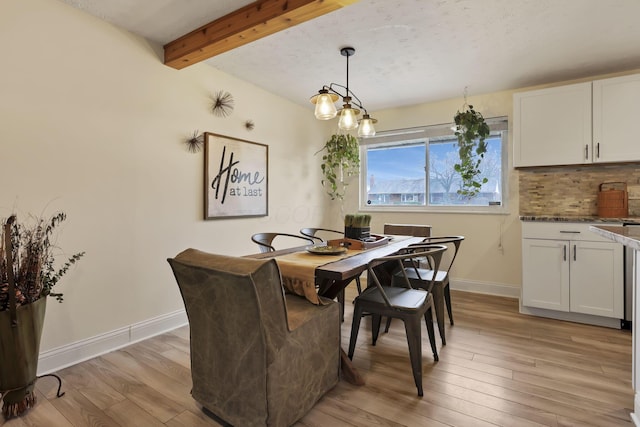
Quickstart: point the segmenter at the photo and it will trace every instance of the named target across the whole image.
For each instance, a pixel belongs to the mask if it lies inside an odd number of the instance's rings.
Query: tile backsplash
[[[599,185],[604,182],[625,182],[627,186],[630,217],[640,217],[640,164],[616,165],[600,165],[549,167],[519,169],[519,193],[520,215],[585,216],[597,216],[597,204]],[[616,189],[623,188],[616,185]]]

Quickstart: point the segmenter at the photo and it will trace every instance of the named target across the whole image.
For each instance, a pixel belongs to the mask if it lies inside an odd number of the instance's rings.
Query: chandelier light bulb
[[[344,107],[341,112],[338,125],[339,129],[346,131],[352,130],[358,128],[358,123],[355,111],[349,104],[344,104]]]
[[[315,100],[316,104],[315,109],[315,117],[320,120],[328,120],[334,118],[337,114],[337,110],[335,106],[334,101],[329,93],[320,93]]]
[[[374,124],[375,120],[371,118],[368,114],[365,114],[360,122],[358,130],[358,136],[363,137],[370,137],[375,136],[375,131]]]

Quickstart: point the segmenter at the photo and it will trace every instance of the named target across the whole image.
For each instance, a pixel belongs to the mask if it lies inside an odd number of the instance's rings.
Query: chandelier
[[[328,86],[324,85],[317,94],[310,98],[310,102],[315,105],[315,117],[320,120],[329,120],[339,115],[338,128],[344,131],[350,131],[358,128],[358,136],[363,137],[375,136],[375,130],[374,125],[378,120],[371,118],[359,99],[349,88],[349,57],[355,55],[355,49],[352,47],[345,47],[340,49],[341,55],[346,57],[346,86],[341,85],[336,83],[332,83]],[[342,108],[338,111],[334,103],[340,98],[342,98],[343,104]],[[363,117],[358,121],[357,117],[360,112],[360,108],[364,111]],[[340,93],[339,88],[345,91]],[[352,104],[359,108],[353,108]]]

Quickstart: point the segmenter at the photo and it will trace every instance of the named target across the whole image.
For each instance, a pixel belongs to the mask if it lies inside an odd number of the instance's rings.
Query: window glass
[[[426,210],[444,208],[465,210],[496,211],[505,206],[506,158],[506,120],[494,120],[489,122],[492,132],[486,140],[488,149],[481,162],[481,174],[478,180],[487,179],[476,196],[467,197],[457,193],[461,188],[462,181],[459,173],[455,171],[454,165],[459,161],[456,138],[451,129],[451,125],[441,125],[408,132],[396,131],[363,140],[361,168],[361,209],[392,207],[422,208]]]
[[[424,143],[404,144],[396,146],[371,147],[367,149],[367,188],[369,205],[401,205],[405,204],[418,205],[425,205],[426,184],[425,177],[426,147]]]

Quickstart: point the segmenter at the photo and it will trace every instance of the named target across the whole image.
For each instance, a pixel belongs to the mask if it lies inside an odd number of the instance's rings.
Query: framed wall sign
[[[211,219],[264,216],[268,215],[268,146],[262,144],[211,133],[205,133],[205,219]]]

